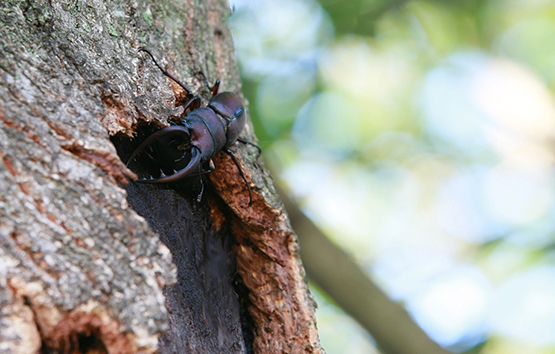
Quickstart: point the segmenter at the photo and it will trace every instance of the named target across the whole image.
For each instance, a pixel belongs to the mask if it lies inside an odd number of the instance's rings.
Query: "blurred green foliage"
[[[555,327],[555,252],[555,195],[553,142],[555,138],[555,0],[370,1],[288,0],[278,3],[266,1],[235,3],[236,12],[231,18],[250,116],[267,159],[280,167],[279,175],[309,215],[336,242],[349,251],[396,300],[402,301],[429,334],[451,350],[490,354],[555,352],[555,337],[549,334]],[[323,313],[331,314],[322,298]]]

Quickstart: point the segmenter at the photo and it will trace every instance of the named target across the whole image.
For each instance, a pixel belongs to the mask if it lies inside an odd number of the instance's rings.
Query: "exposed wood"
[[[300,257],[297,237],[293,232],[288,218],[275,190],[273,182],[260,166],[250,161],[249,171],[259,171],[246,178],[254,177],[256,190],[252,207],[244,208],[249,199],[241,180],[236,177],[235,166],[228,161],[226,169],[218,169],[210,175],[217,192],[230,207],[235,215],[231,222],[231,228],[238,242],[235,248],[237,260],[237,271],[244,283],[250,291],[249,298],[251,302],[250,312],[255,326],[254,348],[256,353],[323,353],[319,343],[314,315],[315,303],[308,290]],[[215,164],[224,164],[223,160],[230,159],[221,153]]]

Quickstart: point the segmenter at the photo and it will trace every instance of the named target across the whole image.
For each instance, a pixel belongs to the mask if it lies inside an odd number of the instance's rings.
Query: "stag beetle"
[[[183,159],[186,153],[190,155],[189,161],[185,167],[175,170],[172,166],[173,174],[166,175],[162,170],[159,178],[140,179],[136,182],[145,183],[161,183],[174,182],[190,176],[203,174],[212,172],[215,168],[211,158],[220,151],[224,151],[231,157],[247,187],[249,194],[249,207],[252,203],[252,193],[248,182],[237,159],[229,148],[237,141],[254,146],[260,150],[257,146],[239,137],[246,122],[246,112],[238,96],[230,92],[218,92],[221,80],[217,80],[211,88],[203,73],[199,72],[213,95],[206,107],[201,107],[201,100],[199,96],[194,94],[186,85],[159,65],[152,54],[145,48],[138,49],[149,54],[156,66],[167,76],[174,81],[186,91],[188,97],[192,97],[184,106],[184,110],[177,124],[158,130],[152,134],[136,148],[128,159],[128,163],[147,148],[151,147],[154,143],[175,144],[176,136],[180,142],[176,148],[181,151],[179,158],[172,160],[176,163]],[[202,195],[203,188],[198,197],[199,202]]]

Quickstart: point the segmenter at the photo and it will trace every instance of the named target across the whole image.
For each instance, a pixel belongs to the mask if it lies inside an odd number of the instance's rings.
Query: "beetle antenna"
[[[139,48],[139,50],[140,51],[146,52],[150,56],[157,67],[167,76],[179,85],[186,91],[189,96],[194,96],[193,92],[183,83],[173,75],[164,69],[158,63],[151,52],[147,49],[143,47]]]
[[[217,95],[221,81],[218,78],[215,82],[213,86],[210,86],[209,82],[205,75],[202,71],[200,71],[196,73],[200,75],[201,75],[206,85],[211,92],[213,97],[214,96]]]
[[[204,184],[202,178],[201,170],[201,166],[199,163],[199,178],[201,185],[201,190],[197,198],[197,202],[201,203],[203,193],[204,191]]]

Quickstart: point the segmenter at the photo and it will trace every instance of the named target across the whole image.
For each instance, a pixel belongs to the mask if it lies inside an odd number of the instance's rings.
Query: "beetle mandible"
[[[128,163],[144,150],[156,142],[162,141],[170,136],[180,136],[183,142],[182,146],[190,148],[190,159],[187,165],[167,176],[162,170],[160,178],[140,179],[136,181],[143,183],[163,183],[174,182],[190,176],[212,172],[214,168],[212,157],[222,150],[231,157],[247,187],[249,194],[249,207],[252,203],[252,195],[250,186],[237,159],[229,148],[237,141],[259,147],[239,137],[239,136],[246,123],[246,113],[241,101],[238,96],[230,92],[224,92],[218,93],[220,80],[216,80],[215,84],[211,87],[203,73],[200,72],[213,95],[206,107],[201,107],[201,100],[199,96],[194,94],[186,85],[159,65],[152,54],[145,48],[138,49],[149,54],[156,66],[167,76],[174,81],[186,91],[188,97],[192,97],[184,106],[184,110],[177,125],[173,125],[159,130],[152,134],[136,148],[128,159]],[[202,194],[201,190],[199,201]]]

